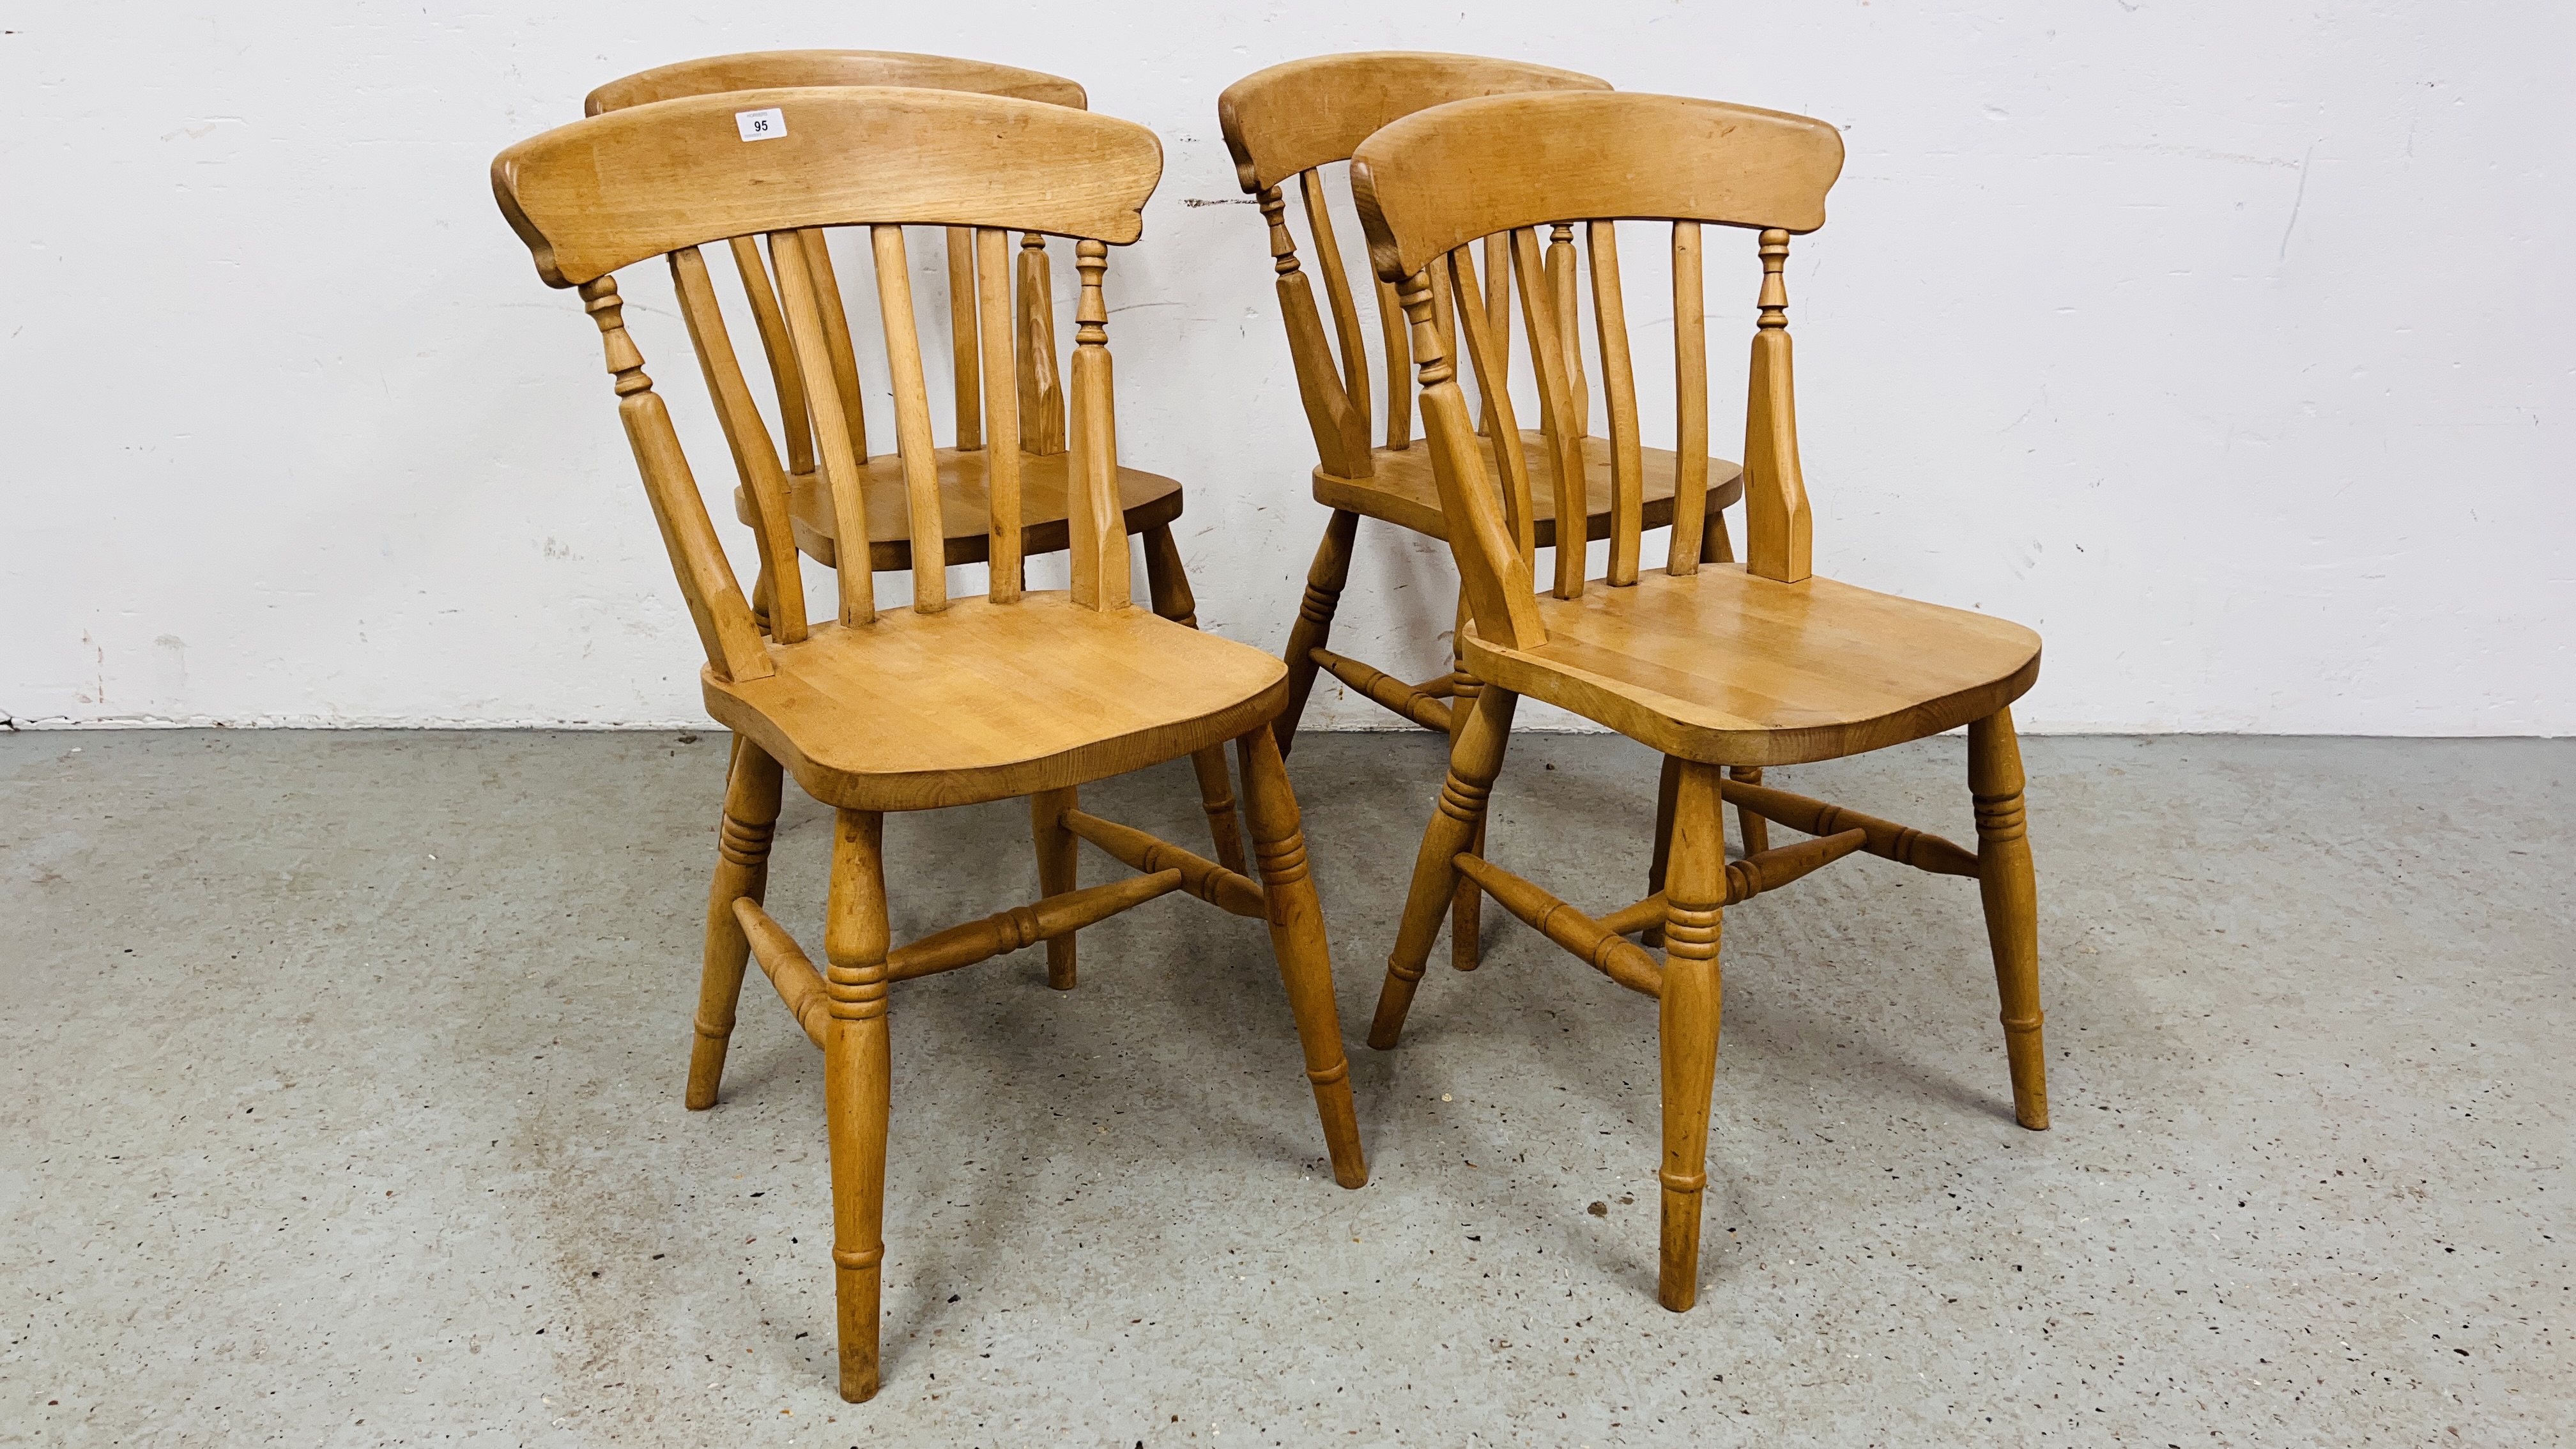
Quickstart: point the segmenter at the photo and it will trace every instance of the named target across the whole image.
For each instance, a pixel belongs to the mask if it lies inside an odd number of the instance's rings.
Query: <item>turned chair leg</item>
[[[1751,856],[1769,849],[1767,832],[1768,820],[1745,807],[1738,806],[1738,816],[1745,856]],[[1762,785],[1764,772],[1761,766],[1733,766],[1728,769],[1729,777],[1744,784]]]
[[[1991,951],[1996,971],[2017,1121],[2026,1128],[2042,1131],[2049,1127],[2036,936],[2036,892],[2032,858],[2027,839],[2023,769],[2009,708],[1969,726],[1969,772],[1979,846],[1979,881]]]
[[[1221,746],[1212,746],[1191,756],[1219,864],[1238,874],[1246,873],[1247,867],[1232,785]],[[1157,616],[1197,629],[1194,595],[1168,525],[1157,525],[1144,533],[1144,555],[1152,607]]]
[[[737,1012],[738,1000],[750,949],[732,906],[735,899],[746,896],[757,902],[764,901],[769,855],[781,804],[782,774],[778,761],[738,734],[732,746],[725,802],[719,827],[719,858],[710,889],[704,944],[700,1001],[694,1019],[694,1036],[684,1101],[688,1110],[705,1110],[715,1104]]]
[[[1664,931],[1666,955],[1659,1004],[1663,1160],[1661,1166],[1659,1302],[1670,1311],[1687,1311],[1695,1303],[1709,1119],[1721,1012],[1720,940],[1726,887],[1722,804],[1718,767],[1684,761],[1678,773]]]
[[[1453,969],[1472,972],[1481,962],[1481,892],[1474,882],[1462,874],[1456,879],[1451,910],[1451,941]],[[1450,739],[1454,751],[1457,738],[1473,710],[1475,698],[1482,692],[1482,684],[1464,668],[1463,635],[1472,618],[1466,593],[1462,584],[1453,633],[1453,659]],[[1476,835],[1469,849],[1481,856],[1485,847],[1485,823],[1480,817]]]
[[[827,910],[826,939],[829,1034],[824,1042],[841,1396],[852,1403],[869,1400],[879,1389],[879,1315],[884,1248],[882,1228],[890,1091],[890,1064],[885,967],[890,937],[883,877],[881,814],[844,809],[837,814]]]
[[[1418,852],[1405,908],[1368,1039],[1370,1046],[1383,1051],[1396,1045],[1444,913],[1454,900],[1458,873],[1454,857],[1471,849],[1484,819],[1492,784],[1500,769],[1518,696],[1490,683],[1483,688],[1453,748],[1447,776]]]
[[[1339,597],[1346,583],[1359,514],[1337,509],[1331,515],[1310,569],[1305,591],[1282,658],[1289,672],[1287,705],[1272,726],[1283,757],[1293,750],[1294,740],[1317,670],[1310,651],[1326,645]]]
[[[1030,797],[1033,832],[1037,858],[1041,897],[1060,895],[1076,889],[1080,840],[1062,824],[1063,814],[1078,807],[1078,790],[1072,786],[1060,790],[1041,792]],[[1060,991],[1073,989],[1077,982],[1076,932],[1067,932],[1046,942],[1048,985]]]
[[[1306,853],[1300,815],[1274,735],[1265,724],[1236,740],[1258,866],[1268,902],[1267,916],[1274,953],[1296,1025],[1337,1183],[1349,1189],[1365,1185],[1368,1174],[1359,1135],[1335,1000],[1326,932]]]
[[[1664,756],[1661,761],[1657,797],[1657,809],[1646,895],[1650,897],[1664,889],[1669,864],[1675,804],[1682,762],[1673,756]],[[1663,945],[1662,929],[1658,924],[1639,933],[1641,944],[1650,949]]]

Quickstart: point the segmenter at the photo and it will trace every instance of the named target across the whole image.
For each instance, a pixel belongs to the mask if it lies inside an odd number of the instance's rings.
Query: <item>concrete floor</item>
[[[1333,1187],[1262,932],[1177,895],[1084,934],[1082,989],[1048,992],[1036,951],[898,989],[884,1394],[861,1408],[833,1396],[821,1064],[754,974],[721,1106],[695,1115],[679,1106],[722,735],[24,734],[0,739],[0,1288],[0,1440],[10,1443],[1335,1444],[2555,1444],[2576,1435],[2569,844],[2576,744],[2160,738],[2030,742],[2055,1130],[2014,1126],[1974,886],[1861,856],[1732,912],[1700,1307],[1672,1316],[1654,1303],[1656,1100],[1652,1007],[1499,921],[1479,975],[1434,971],[1397,1053],[1359,1044],[1440,750],[1432,736],[1311,736],[1294,759],[1335,944],[1373,1184]],[[1493,850],[1600,910],[1637,893],[1656,773],[1649,755],[1613,738],[1523,736],[1498,794]],[[1012,802],[889,823],[898,940],[1034,894],[1023,809]],[[1778,781],[1969,840],[1957,739],[1777,777]],[[793,798],[780,835],[773,908],[818,945],[827,816]],[[1188,770],[1172,766],[1090,792],[1093,809],[1197,841]]]

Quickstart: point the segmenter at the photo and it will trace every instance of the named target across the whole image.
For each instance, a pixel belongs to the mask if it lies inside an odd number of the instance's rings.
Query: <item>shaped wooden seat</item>
[[[1041,234],[1020,235],[1010,307],[991,322],[979,316],[967,228],[946,230],[953,395],[953,439],[934,453],[943,559],[950,564],[988,563],[990,469],[1003,444],[985,436],[981,389],[990,384],[1015,392],[1022,556],[1063,551],[1069,546],[1065,407],[1055,334],[1051,263]],[[870,569],[895,572],[911,568],[909,526],[902,504],[906,464],[897,453],[870,458],[859,374],[846,307],[823,232],[808,231],[801,262],[823,323],[820,349],[811,365],[800,359],[782,307],[774,238],[765,263],[758,237],[730,237],[727,248],[748,303],[776,396],[776,439],[749,400],[726,415],[739,473],[762,467],[780,474],[790,534],[800,552],[838,568],[837,523],[829,486],[817,470],[813,392],[830,390],[838,399],[868,503]],[[646,104],[765,88],[823,86],[907,87],[1009,97],[1079,110],[1088,107],[1084,87],[1062,76],[970,59],[880,50],[788,50],[712,56],[659,67],[601,85],[585,99],[592,117]],[[1116,489],[1128,533],[1142,536],[1152,606],[1169,619],[1196,626],[1195,602],[1170,525],[1182,512],[1181,487],[1167,477],[1121,468]],[[1233,871],[1247,869],[1233,787],[1219,749],[1195,755],[1193,766],[1218,859]],[[770,628],[774,584],[765,559],[750,596],[756,622]],[[738,521],[757,527],[755,492],[747,480],[734,493]],[[996,373],[985,364],[996,354],[1010,361]]]
[[[704,95],[607,112],[511,147],[493,162],[494,194],[549,285],[578,289],[598,329],[644,487],[709,662],[702,675],[708,710],[736,731],[709,910],[686,1102],[714,1104],[748,959],[755,960],[825,1060],[842,1396],[863,1401],[878,1391],[884,1177],[891,1079],[890,985],[1046,942],[1049,985],[1072,986],[1078,930],[1166,894],[1184,893],[1267,925],[1337,1182],[1366,1181],[1321,919],[1299,817],[1271,724],[1286,702],[1285,666],[1261,651],[1200,633],[1130,603],[1103,285],[1108,245],[1133,241],[1160,171],[1160,143],[1142,126],[1022,99],[924,89],[808,87]],[[1010,232],[1073,237],[1081,279],[1064,464],[1071,591],[1023,591],[1022,450],[990,449],[983,483],[990,594],[951,599],[946,578],[947,526],[904,234],[907,224],[962,230],[967,304],[990,336],[1006,329],[1012,305]],[[701,247],[765,237],[777,270],[776,306],[802,376],[831,377],[833,339],[847,336],[824,302],[822,227],[866,227],[891,378],[902,489],[891,501],[912,566],[910,607],[879,612],[872,568],[836,569],[837,618],[810,624],[786,481],[743,376]],[[1029,793],[1043,898],[897,946],[890,939],[883,813]],[[736,581],[666,408],[625,325],[617,269],[663,257],[755,518],[751,536],[774,584],[765,629]],[[1236,746],[1259,879],[1080,808],[1081,784],[1183,756],[1202,759],[1230,738]],[[764,908],[768,859],[786,775],[836,812],[822,970]],[[816,477],[852,536],[874,537],[868,477],[839,387],[815,387],[807,400]],[[1016,437],[1022,396],[1007,348],[977,355],[984,436]],[[1078,888],[1076,855],[1086,841],[1136,874]],[[745,141],[736,112],[777,110],[781,134]]]
[[[946,564],[987,563],[990,550],[989,451],[940,448],[934,454],[940,495]],[[1068,454],[1022,454],[1020,481],[1023,556],[1062,551],[1069,546]],[[866,460],[863,486],[868,502],[871,568],[880,572],[910,569],[910,543],[901,509],[905,486],[903,460],[896,454]],[[829,486],[813,473],[787,477],[789,519],[801,551],[827,566],[838,567],[837,526]],[[1169,523],[1181,514],[1181,484],[1161,475],[1121,466],[1115,486],[1130,535],[1158,529],[1167,540]],[[753,499],[739,486],[735,493],[737,518],[747,526],[757,523]],[[1171,562],[1175,577],[1179,575],[1176,549]]]
[[[760,679],[707,682],[709,712],[780,762],[810,796],[837,807],[881,811],[937,808],[1061,789],[1220,745],[1275,717],[1285,700],[1285,667],[1265,652],[1130,608],[1103,612],[1060,592],[1028,592],[1011,604],[963,597],[935,616],[893,610],[862,627],[819,624],[802,643],[771,650],[776,672]]]
[[[1461,632],[1464,671],[1482,682],[1453,737],[1449,771],[1425,831],[1369,1040],[1382,1050],[1397,1044],[1440,926],[1464,880],[1620,985],[1657,999],[1662,1108],[1660,1302],[1677,1312],[1693,1306],[1719,1018],[1718,955],[1724,908],[1860,851],[1979,883],[1997,978],[2016,1118],[2034,1130],[2048,1125],[2037,971],[2036,897],[2010,704],[2035,682],[2041,643],[2021,626],[1814,577],[1810,512],[1799,461],[1783,268],[1792,235],[1818,229],[1844,150],[1833,126],[1801,117],[1687,98],[1570,91],[1464,99],[1392,121],[1357,147],[1352,184],[1377,276],[1402,290],[1437,486],[1473,622]],[[1700,457],[1708,432],[1702,237],[1706,224],[1756,229],[1762,270],[1746,412],[1746,562],[1709,562],[1696,534],[1707,477],[1691,467],[1676,477],[1670,542],[1660,571],[1643,566],[1646,478],[1617,249],[1619,219],[1670,222],[1678,458]],[[1480,297],[1475,252],[1508,259],[1529,334],[1544,338],[1571,309],[1573,290],[1543,268],[1538,230],[1567,231],[1567,216],[1584,226],[1608,406],[1613,479],[1607,571],[1588,579],[1580,550],[1557,549],[1549,591],[1535,593],[1535,476],[1501,379],[1505,353],[1485,308],[1457,307],[1455,331],[1480,383],[1488,427],[1481,437],[1457,379],[1439,296]],[[1665,756],[1646,897],[1595,918],[1491,860],[1483,828],[1518,698],[1527,693],[1644,741]],[[1923,737],[1965,723],[1977,849],[1745,778],[1753,768],[1845,756]],[[1541,405],[1554,417],[1577,413],[1565,358],[1543,346],[1533,356]],[[1721,815],[1729,802],[1746,816],[1747,857],[1726,860]],[[1559,518],[1577,509],[1568,466],[1556,474]],[[1811,838],[1770,849],[1769,822]],[[1570,462],[1569,440],[1553,431],[1546,444]]]
[[[1347,479],[1317,467],[1312,476],[1314,498],[1332,509],[1374,518],[1447,542],[1447,520],[1441,506],[1428,442],[1418,439],[1403,449],[1373,449],[1369,474]],[[1586,526],[1589,541],[1609,538],[1614,482],[1613,452],[1607,438],[1585,437],[1579,440],[1584,462]],[[1556,525],[1553,452],[1543,431],[1522,430],[1523,452],[1531,472],[1536,547],[1553,548],[1556,542]],[[1668,449],[1642,449],[1644,527],[1651,529],[1669,526],[1680,470],[1677,456]],[[1711,493],[1720,509],[1741,497],[1740,469],[1729,463]]]
[[[1372,447],[1372,387],[1366,339],[1332,219],[1324,168],[1346,161],[1369,134],[1402,116],[1458,99],[1505,93],[1607,91],[1607,82],[1571,71],[1483,57],[1421,52],[1368,52],[1304,59],[1272,67],[1230,85],[1219,100],[1220,123],[1244,190],[1257,198],[1267,224],[1277,289],[1301,399],[1318,452],[1312,495],[1331,510],[1283,656],[1290,673],[1291,701],[1278,726],[1283,750],[1289,750],[1318,669],[1422,727],[1454,733],[1464,716],[1450,701],[1472,697],[1476,684],[1457,658],[1445,676],[1410,684],[1327,648],[1361,516],[1436,538],[1449,537],[1427,440],[1414,434],[1410,349],[1393,288],[1381,281],[1376,290],[1385,390],[1379,445]],[[1547,350],[1570,380],[1565,407],[1542,410],[1542,431],[1520,434],[1537,504],[1533,535],[1539,548],[1556,545],[1559,457],[1581,457],[1586,540],[1611,536],[1612,455],[1608,439],[1592,435],[1592,406],[1575,303],[1578,250],[1569,228],[1557,227],[1537,271],[1569,325],[1526,332],[1531,351]],[[1740,496],[1739,467],[1727,460],[1654,449],[1642,455],[1646,528],[1671,524],[1674,496],[1687,488],[1707,514],[1690,531],[1712,561],[1733,558],[1720,510]],[[1497,237],[1488,245],[1492,286],[1480,297],[1501,358],[1493,385],[1503,388],[1511,349],[1510,265]],[[1324,284],[1340,358],[1336,361],[1286,219],[1283,186],[1293,179]],[[1453,959],[1462,971],[1477,963],[1478,897],[1474,882],[1461,879],[1454,908]],[[1454,308],[1444,272],[1431,277],[1442,344],[1454,351]],[[1495,412],[1485,406],[1478,426],[1491,447]]]
[[[1468,668],[1486,682],[1602,720],[1664,754],[1710,764],[1763,766],[1838,758],[1936,734],[1992,715],[2028,689],[2039,669],[2040,637],[2016,623],[1812,577],[1792,584],[1764,578],[1737,564],[1715,564],[1686,575],[1644,574],[1629,588],[1593,579],[1577,598],[1537,595],[1536,615],[1545,641],[1526,648],[1489,644],[1471,626],[1464,646]]]

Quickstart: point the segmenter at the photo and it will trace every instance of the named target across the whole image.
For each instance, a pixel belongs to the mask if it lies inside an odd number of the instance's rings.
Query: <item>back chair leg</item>
[[[1664,889],[1669,864],[1675,804],[1682,761],[1672,756],[1664,756],[1661,761],[1657,797],[1657,810],[1646,894],[1652,896]],[[1659,925],[1640,932],[1641,944],[1650,949],[1663,945],[1663,934]]]
[[[1726,896],[1722,801],[1718,767],[1684,761],[1678,772],[1664,930],[1666,957],[1659,1000],[1663,1157],[1661,1167],[1659,1300],[1669,1311],[1684,1312],[1695,1304],[1709,1118],[1720,1024],[1722,984],[1719,962],[1723,902]]]
[[[2035,879],[2026,828],[2023,770],[2009,708],[1969,726],[1969,773],[1978,837],[1979,882],[1998,984],[2017,1121],[2034,1131],[2049,1126],[2038,968]]]
[[[826,1080],[841,1396],[851,1402],[866,1402],[878,1391],[883,1202],[890,1094],[890,1063],[885,966],[890,940],[882,861],[882,815],[844,809],[837,814],[827,910],[826,939],[829,1034],[826,1039]]]
[[[782,769],[776,760],[739,734],[734,739],[719,833],[719,858],[710,889],[703,958],[701,992],[684,1101],[689,1110],[706,1110],[716,1102],[750,950],[732,906],[737,897],[765,900],[768,860],[781,804]]]
[[[1452,966],[1459,971],[1473,971],[1481,962],[1481,890],[1463,874],[1456,880],[1451,915]],[[1483,685],[1463,667],[1463,634],[1471,620],[1467,596],[1462,584],[1453,632],[1453,668],[1450,681],[1452,692],[1450,730],[1453,752],[1459,732],[1463,729]],[[1470,851],[1482,855],[1485,841],[1484,823],[1481,819]]]
[[[1359,515],[1349,510],[1333,510],[1310,570],[1305,590],[1283,657],[1288,673],[1289,694],[1286,706],[1272,726],[1284,758],[1293,748],[1294,738],[1317,671],[1310,652],[1327,644],[1339,596],[1346,582]]]
[[[1076,889],[1080,840],[1062,824],[1063,814],[1078,807],[1078,789],[1069,787],[1060,790],[1036,793],[1030,797],[1041,897],[1060,895]],[[1069,932],[1046,941],[1048,985],[1059,991],[1072,990],[1077,982],[1076,933]]]
[[[1309,867],[1300,815],[1274,734],[1265,724],[1236,740],[1260,874],[1268,902],[1267,915],[1274,953],[1297,1027],[1336,1181],[1348,1189],[1365,1185],[1368,1173],[1357,1128],[1347,1060],[1342,1042],[1321,909]]]
[[[1481,691],[1453,747],[1448,773],[1418,852],[1407,901],[1368,1039],[1373,1049],[1388,1050],[1397,1043],[1444,913],[1450,908],[1456,893],[1456,855],[1471,850],[1485,816],[1491,787],[1501,765],[1518,696],[1488,683]]]
[[[1742,835],[1744,855],[1751,856],[1769,849],[1767,833],[1768,820],[1748,808],[1739,806],[1738,815]],[[1764,772],[1761,766],[1729,766],[1728,775],[1739,782],[1758,786],[1762,784]]]
[[[1240,875],[1247,869],[1233,791],[1221,746],[1213,746],[1191,756],[1219,863]],[[1160,617],[1197,629],[1194,595],[1168,524],[1151,527],[1142,537],[1152,610]]]

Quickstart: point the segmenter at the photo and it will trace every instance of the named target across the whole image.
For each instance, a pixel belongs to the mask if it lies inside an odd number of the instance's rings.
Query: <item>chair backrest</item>
[[[1348,160],[1368,135],[1404,115],[1465,98],[1520,92],[1607,91],[1607,82],[1574,72],[1513,61],[1441,53],[1365,52],[1297,60],[1258,72],[1229,86],[1218,99],[1221,127],[1245,192],[1256,196],[1269,231],[1278,291],[1302,399],[1325,471],[1352,479],[1371,476],[1372,388],[1362,326],[1328,210],[1324,166]],[[1412,442],[1413,389],[1407,339],[1394,289],[1380,279],[1377,291],[1385,374],[1384,447],[1401,450]],[[1293,177],[1297,183],[1311,241],[1322,272],[1341,355],[1337,366],[1287,224],[1282,186]],[[1549,249],[1549,276],[1573,297],[1572,238],[1561,230]],[[1495,290],[1483,301],[1505,354],[1510,344],[1505,272],[1496,271]],[[1433,277],[1443,341],[1453,333],[1446,277]],[[1582,369],[1579,347],[1551,338],[1580,390]],[[1563,427],[1579,440],[1588,408],[1572,408]]]
[[[905,88],[784,88],[665,101],[582,120],[505,149],[491,167],[495,198],[550,286],[578,288],[602,334],[626,430],[676,572],[715,674],[733,680],[768,676],[775,668],[716,536],[666,410],[623,323],[615,270],[663,255],[738,471],[757,508],[756,543],[775,583],[771,636],[783,646],[807,637],[801,581],[778,460],[743,380],[700,247],[768,237],[787,337],[806,375],[830,376],[829,319],[816,283],[825,227],[866,226],[871,240],[903,469],[916,611],[938,613],[947,605],[934,444],[902,228],[909,223],[966,229],[973,262],[973,302],[988,332],[1001,326],[1010,304],[1008,231],[1074,237],[1081,283],[1073,364],[1068,501],[1074,597],[1091,608],[1127,606],[1127,548],[1115,477],[1115,429],[1102,283],[1107,245],[1133,242],[1162,165],[1154,133],[1129,122],[1012,97]],[[844,537],[864,555],[866,503],[851,417],[836,389],[815,389],[809,399],[818,461]],[[992,599],[1019,598],[1019,453],[996,447],[990,460]],[[984,355],[983,421],[990,437],[1014,435],[1019,401],[1005,355]],[[837,570],[840,623],[862,625],[875,617],[872,574],[864,565]],[[755,140],[746,134],[763,111],[780,129]]]
[[[674,63],[608,82],[587,95],[584,114],[593,116],[654,102],[746,90],[819,86],[896,86],[1005,96],[1086,110],[1087,94],[1079,82],[1042,72],[970,59],[900,52],[853,50],[790,50],[731,54]],[[1052,455],[1066,450],[1065,412],[1056,342],[1050,261],[1039,234],[1023,234],[1017,266],[1018,294],[1007,330],[1021,402],[1019,444],[1023,452]],[[746,237],[730,247],[778,395],[788,470],[802,476],[814,468],[806,376],[797,365],[778,305],[774,267],[764,270],[757,245]],[[963,228],[951,228],[946,239],[954,374],[954,446],[971,451],[982,446],[980,388],[983,329],[976,314],[971,247]],[[807,258],[826,322],[831,373],[861,462],[869,456],[859,381],[842,298],[828,255],[818,248]]]
[[[1552,299],[1532,280],[1539,272],[1536,228],[1578,218],[1591,234],[1590,278],[1608,401],[1613,488],[1608,585],[1637,582],[1642,530],[1642,457],[1613,226],[1619,218],[1671,222],[1678,462],[1668,573],[1696,571],[1706,488],[1707,386],[1701,245],[1703,223],[1757,230],[1762,277],[1748,386],[1745,482],[1748,570],[1763,577],[1797,582],[1810,574],[1810,513],[1798,464],[1783,264],[1791,235],[1816,230],[1843,159],[1842,139],[1829,123],[1783,113],[1684,97],[1599,93],[1501,96],[1452,103],[1397,121],[1364,141],[1352,161],[1353,190],[1378,276],[1403,285],[1436,475],[1480,635],[1524,648],[1543,640],[1531,594],[1528,478],[1515,429],[1496,429],[1504,489],[1498,498],[1433,319],[1428,271],[1463,289],[1475,286],[1474,241],[1507,233],[1529,329],[1541,334]],[[1495,367],[1493,337],[1470,308],[1459,319],[1480,384]],[[1556,464],[1558,518],[1581,517],[1580,471],[1561,453]],[[1535,354],[1540,392],[1556,413],[1569,410],[1564,373],[1542,348]],[[1554,594],[1574,598],[1585,589],[1583,550],[1559,548]],[[1488,400],[1509,398],[1486,384]]]

